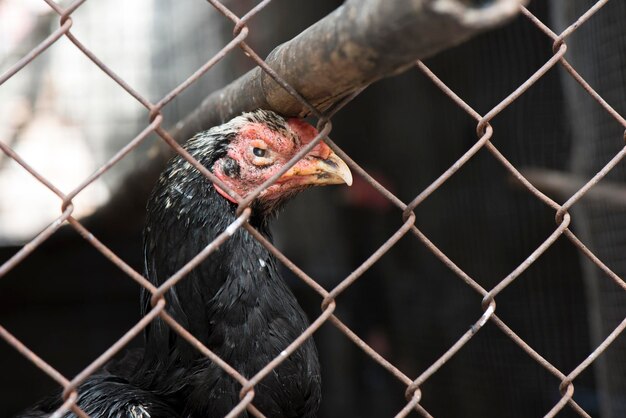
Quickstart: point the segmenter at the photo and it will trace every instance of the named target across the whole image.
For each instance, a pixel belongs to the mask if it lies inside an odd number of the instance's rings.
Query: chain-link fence
[[[301,95],[262,59],[246,42],[251,35],[247,23],[269,4],[269,0],[262,1],[240,18],[219,1],[211,0],[209,5],[196,7],[213,7],[234,23],[233,39],[196,72],[156,103],[152,103],[120,77],[72,34],[73,14],[86,0],[79,0],[64,8],[50,0],[44,0],[60,18],[59,27],[0,77],[0,86],[33,61],[41,53],[64,37],[145,108],[149,120],[144,129],[105,164],[69,193],[64,193],[34,169],[7,144],[0,140],[1,150],[56,195],[62,203],[60,216],[0,267],[0,278],[22,263],[28,263],[29,256],[64,225],[68,224],[129,277],[152,294],[152,309],[121,338],[73,379],[63,375],[0,325],[0,336],[63,387],[63,403],[53,416],[72,411],[81,418],[87,415],[76,405],[78,386],[115,356],[154,319],[160,318],[205,356],[217,364],[242,385],[240,403],[227,416],[234,417],[246,410],[257,418],[265,415],[254,407],[254,388],[326,322],[333,325],[405,387],[406,405],[395,416],[402,417],[416,411],[423,416],[432,416],[421,403],[423,385],[473,339],[480,338],[480,330],[487,324],[493,324],[533,360],[555,377],[561,396],[545,416],[553,417],[566,407],[581,416],[591,416],[573,397],[577,377],[592,365],[605,350],[620,336],[626,326],[625,318],[572,370],[559,370],[522,338],[496,314],[497,296],[514,282],[561,237],[565,237],[592,263],[604,273],[604,280],[613,281],[621,290],[626,290],[626,283],[596,256],[570,228],[573,220],[569,210],[624,158],[626,148],[619,149],[601,170],[578,186],[562,205],[543,193],[498,149],[492,122],[554,67],[561,66],[571,78],[609,114],[616,124],[626,129],[626,120],[598,94],[565,58],[568,38],[606,5],[607,0],[597,2],[560,33],[556,33],[524,7],[520,6],[522,16],[553,42],[553,55],[532,75],[499,103],[483,114],[478,113],[451,89],[420,60],[414,69],[423,73],[456,105],[476,121],[476,139],[473,145],[448,169],[409,202],[404,202],[382,185],[329,138],[333,116],[344,108],[362,89],[353,92],[326,112],[321,112]],[[98,239],[74,215],[73,199],[136,148],[151,134],[156,134],[176,152],[185,158],[212,182],[227,190],[227,186],[188,154],[162,125],[162,109],[226,56],[241,47],[260,69],[274,80],[318,120],[319,135],[277,174],[248,196],[239,197],[239,218],[199,254],[157,288]],[[240,227],[244,228],[279,259],[289,269],[320,296],[322,310],[305,332],[254,376],[245,377],[220,358],[178,323],[168,312],[164,295]],[[402,213],[402,225],[356,269],[331,289],[326,289],[296,265],[246,222],[251,214],[250,203],[301,157],[323,139],[353,170],[355,174],[367,182]],[[335,315],[338,297],[358,280],[406,235],[412,234],[466,285],[482,298],[482,314],[475,318],[473,326],[463,334],[425,370],[410,376],[379,354]],[[415,209],[432,195],[481,150],[489,152],[514,179],[555,213],[554,231],[512,271],[491,288],[485,288],[436,246],[416,225]]]

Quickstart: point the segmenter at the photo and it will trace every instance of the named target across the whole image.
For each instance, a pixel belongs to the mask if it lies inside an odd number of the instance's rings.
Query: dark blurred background
[[[145,127],[148,113],[63,38],[0,88],[0,138],[68,192]],[[139,287],[69,227],[64,227],[0,281],[0,324],[66,376],[77,374],[139,320]],[[409,376],[416,377],[440,356],[481,316],[480,298],[410,233],[338,298],[337,316],[374,348]],[[332,139],[371,174],[403,200],[408,203],[476,142],[476,123],[416,69],[371,86],[333,118]],[[511,179],[507,171],[483,149],[416,210],[418,227],[465,272],[487,289],[494,287],[555,230],[554,212]],[[162,0],[87,2],[75,12],[73,32],[109,66],[149,99],[157,101],[205,62],[230,40],[233,25],[204,2]],[[563,236],[497,298],[497,315],[533,348],[567,375],[626,317],[626,293],[588,260]],[[623,147],[623,129],[558,66],[493,120],[493,143],[517,168],[552,170],[573,178],[589,179]],[[374,252],[401,224],[401,213],[358,177],[352,188],[315,189],[297,198],[277,220],[276,244],[289,258],[329,290]],[[424,407],[436,417],[543,417],[559,399],[559,381],[529,357],[494,325],[488,324],[422,387]],[[434,73],[481,114],[490,110],[552,56],[552,41],[522,16],[507,25],[425,61]],[[315,335],[323,368],[324,392],[320,417],[392,417],[404,406],[404,387],[328,323]],[[136,169],[153,155],[158,138],[152,137],[88,189],[76,205],[87,228],[132,267],[142,272],[141,234],[147,185],[156,180]],[[626,3],[615,1],[609,3],[568,39],[567,59],[618,112],[625,112]],[[0,261],[6,261],[59,214],[60,202],[2,154],[0,164]],[[572,208],[573,232],[621,278],[626,272],[626,210],[617,203],[586,197]],[[626,336],[622,335],[575,382],[575,400],[593,416],[626,417]],[[341,1],[274,1],[251,21],[249,43],[262,56],[341,5]],[[59,25],[54,15],[34,1],[0,0],[0,70],[6,69]],[[0,417],[9,417],[55,389],[57,385],[5,342],[0,341]],[[238,49],[164,109],[168,127],[189,113],[205,96],[251,68],[253,64]],[[589,0],[532,1],[528,8],[558,34],[596,2]],[[283,274],[312,319],[319,314],[321,299],[285,268]],[[626,171],[621,163],[604,180],[623,186]],[[234,0],[225,3],[241,16],[257,2]],[[562,203],[571,195],[564,190],[544,189],[554,199]],[[567,407],[559,416],[575,416]]]

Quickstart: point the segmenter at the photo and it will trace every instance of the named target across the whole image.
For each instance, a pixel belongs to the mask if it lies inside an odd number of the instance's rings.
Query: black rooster
[[[280,277],[274,257],[241,227],[227,241],[166,294],[168,312],[196,337],[244,376],[251,377],[275,357],[306,329],[308,322],[296,299]],[[158,318],[146,328],[144,350],[130,355],[88,379],[79,388],[78,404],[93,418],[170,418],[174,417],[213,418],[225,416],[239,401],[240,385],[219,367],[199,353]],[[148,203],[144,242],[146,276],[157,286],[173,275],[236,219],[236,204],[225,192],[212,183],[180,156],[175,156],[161,175]],[[318,133],[313,127],[298,119],[285,119],[270,111],[256,110],[195,136],[184,146],[189,153],[241,196],[246,195],[274,174]],[[316,415],[320,399],[320,372],[314,341],[310,339],[255,387],[254,405],[268,418],[310,418]],[[350,171],[343,161],[323,141],[254,200],[250,223],[270,239],[268,223],[281,205],[290,197],[309,186],[352,182]],[[61,405],[56,396],[24,413],[21,417],[43,417]],[[150,293],[143,294],[143,312],[150,309]]]

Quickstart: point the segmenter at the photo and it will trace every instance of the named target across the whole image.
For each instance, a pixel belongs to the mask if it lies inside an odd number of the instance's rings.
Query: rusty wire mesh
[[[420,403],[422,396],[421,386],[465,346],[489,322],[495,324],[503,334],[525,351],[527,355],[557,379],[561,397],[545,415],[552,418],[566,407],[585,417],[590,415],[573,399],[576,378],[595,361],[626,328],[626,318],[573,370],[559,370],[515,333],[496,313],[496,297],[537,260],[559,237],[564,236],[576,246],[581,253],[604,272],[607,278],[626,291],[626,283],[589,250],[569,228],[572,220],[569,209],[624,158],[626,147],[622,148],[614,157],[563,204],[559,204],[534,187],[501,153],[492,141],[494,130],[490,122],[529,89],[552,68],[559,65],[620,125],[626,129],[626,119],[618,113],[584,80],[564,57],[568,38],[609,0],[599,1],[559,34],[555,33],[522,5],[521,14],[553,41],[553,56],[520,86],[484,115],[478,113],[444,83],[422,62],[416,62],[416,70],[422,72],[454,103],[476,121],[476,141],[467,152],[411,201],[406,204],[379,183],[327,137],[331,131],[331,118],[357,94],[352,95],[325,114],[319,112],[269,67],[246,42],[249,35],[248,21],[272,1],[263,0],[242,17],[237,16],[218,0],[209,0],[209,4],[234,23],[233,39],[191,76],[156,103],[150,102],[115,73],[72,34],[72,13],[86,1],[78,0],[65,8],[50,0],[44,0],[59,15],[59,27],[0,77],[0,86],[61,38],[66,37],[95,64],[146,109],[147,120],[145,129],[100,168],[67,195],[35,170],[6,144],[0,141],[1,150],[59,197],[61,204],[60,216],[0,267],[0,278],[28,258],[31,253],[64,225],[68,224],[129,277],[152,293],[152,309],[114,344],[81,372],[72,378],[65,377],[0,325],[0,336],[62,387],[63,403],[54,416],[70,411],[82,417],[87,416],[76,404],[78,386],[108,361],[153,320],[159,317],[204,355],[216,363],[241,384],[240,402],[227,416],[234,417],[245,410],[258,417],[264,416],[254,405],[254,388],[261,380],[287,357],[282,355],[275,358],[254,376],[246,378],[212,352],[179,324],[168,314],[164,294],[238,229],[245,228],[295,274],[321,296],[321,312],[304,333],[284,349],[288,356],[327,322],[332,324],[370,357],[406,386],[406,406],[395,415],[402,418],[415,410],[423,416],[432,416]],[[234,223],[179,271],[157,288],[102,243],[73,216],[73,199],[154,132],[211,180],[224,189],[229,189],[186,152],[161,125],[163,118],[160,111],[235,48],[242,48],[251,60],[309,109],[318,121],[319,135],[278,173],[245,198],[237,196],[239,217]],[[292,262],[246,222],[251,214],[248,206],[253,199],[323,139],[347,162],[352,169],[402,212],[402,226],[361,265],[332,289],[326,289]],[[356,281],[404,236],[410,232],[462,281],[482,297],[482,315],[475,319],[474,325],[432,364],[417,376],[408,376],[376,352],[352,330],[335,316],[336,298]],[[416,227],[414,210],[438,189],[481,149],[485,149],[538,199],[555,212],[555,230],[520,264],[493,288],[487,290],[461,269]]]

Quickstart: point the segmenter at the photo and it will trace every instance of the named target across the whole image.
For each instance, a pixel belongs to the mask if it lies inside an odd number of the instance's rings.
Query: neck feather
[[[279,276],[275,258],[244,229],[240,228],[232,236],[165,294],[167,312],[212,351],[245,376],[251,377],[303,332],[308,322],[296,299]],[[144,237],[144,251],[147,276],[157,287],[174,274],[202,250],[234,221],[236,206],[219,195],[210,182],[187,176],[179,182],[162,181],[158,184],[148,204],[148,214]],[[238,401],[239,384],[225,374],[222,369],[207,359],[158,318],[149,324],[145,332],[146,345],[143,358],[134,375],[135,384],[168,396],[185,409],[192,408],[202,416],[224,416]],[[284,408],[277,399],[303,396],[300,390],[312,395],[305,402],[315,404],[319,393],[319,366],[313,341],[309,340],[266,381],[267,388],[258,392],[255,402],[266,410],[280,410],[282,416],[295,416],[293,411]],[[254,217],[249,222],[269,239],[270,235],[266,217]],[[143,314],[150,309],[150,293],[143,292]],[[297,375],[303,386],[298,387],[283,384]],[[278,398],[269,395],[270,387],[282,395]]]

